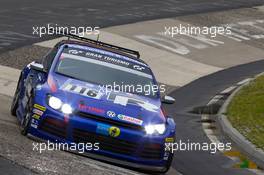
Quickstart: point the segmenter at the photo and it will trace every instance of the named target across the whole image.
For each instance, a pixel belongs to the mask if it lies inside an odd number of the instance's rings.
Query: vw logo
[[[113,118],[111,117],[115,117],[116,116],[115,112],[111,111],[107,111],[107,116]]]

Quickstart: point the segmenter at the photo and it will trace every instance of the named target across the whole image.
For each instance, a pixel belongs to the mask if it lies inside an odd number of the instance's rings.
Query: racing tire
[[[14,96],[12,102],[10,110],[11,115],[16,116],[16,111],[18,107],[19,95],[20,95],[21,81],[21,76],[20,76],[17,86]]]
[[[173,154],[171,154],[164,169],[164,170],[161,171],[161,173],[165,173],[164,174],[168,172],[171,166],[173,159]]]
[[[175,154],[171,154],[165,166],[160,170],[142,170],[141,172],[149,174],[157,175],[166,174],[169,170],[173,161],[173,155]]]
[[[31,119],[32,112],[33,106],[33,98],[34,97],[30,96],[26,106],[25,109],[26,113],[21,122],[20,126],[21,134],[25,136],[27,135],[30,127]]]

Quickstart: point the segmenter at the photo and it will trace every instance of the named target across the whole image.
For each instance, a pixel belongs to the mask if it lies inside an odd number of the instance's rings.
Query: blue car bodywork
[[[127,55],[122,54],[103,47],[99,47],[82,42],[68,41],[59,42],[44,58],[42,62],[44,66],[43,70],[34,68],[30,64],[22,70],[12,106],[11,111],[17,117],[24,129],[24,133],[36,137],[54,142],[67,143],[84,143],[89,142],[93,143],[98,142],[100,150],[87,151],[85,152],[93,157],[110,161],[119,164],[136,168],[163,172],[167,171],[171,163],[173,156],[171,152],[165,150],[165,143],[174,142],[175,132],[175,124],[173,119],[165,116],[162,110],[162,105],[159,92],[154,96],[150,97],[142,95],[123,92],[115,92],[103,93],[102,90],[107,90],[99,85],[92,82],[88,82],[58,73],[56,70],[60,61],[66,54],[70,54],[79,58],[100,62],[133,71],[149,76],[153,77],[154,84],[157,84],[152,72],[147,64],[140,60],[134,59]],[[71,114],[65,114],[59,109],[57,110],[49,106],[48,101],[50,96],[60,99],[63,104],[69,104],[73,110]],[[147,134],[144,126],[163,123],[167,126],[163,134]],[[89,54],[89,58],[84,56]],[[107,59],[102,59],[102,55]],[[86,76],[96,76],[91,74]],[[26,121],[25,116],[29,116]]]

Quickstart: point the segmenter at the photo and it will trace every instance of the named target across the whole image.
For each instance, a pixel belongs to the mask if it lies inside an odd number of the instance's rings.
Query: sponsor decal
[[[42,111],[38,109],[33,109],[33,113],[38,115],[41,116],[43,115],[43,111]]]
[[[36,129],[38,128],[38,126],[34,124],[31,124],[31,128],[32,127]]]
[[[113,101],[113,103],[123,105],[121,106],[126,106],[128,105],[126,104],[137,105],[141,107],[146,110],[153,112],[158,112],[159,108],[159,107],[151,103],[137,99],[132,97],[126,96],[121,96],[115,93],[109,93],[108,98],[109,101]]]
[[[90,106],[83,104],[79,104],[79,110],[81,110],[85,112],[92,112],[100,114],[104,114],[105,112],[105,110],[98,108]]]
[[[33,114],[32,118],[39,120],[41,116],[36,114]]]
[[[165,142],[171,142],[169,143],[174,142],[174,138],[173,137],[169,137],[165,139]]]
[[[128,116],[121,114],[119,114],[118,117],[119,119],[125,121],[139,125],[142,125],[143,124],[143,120],[142,120]]]
[[[69,50],[69,49],[73,48],[85,50],[87,53],[87,51],[91,52],[95,52],[96,53],[105,55],[119,59],[123,59],[122,60],[124,59],[130,61],[136,62],[141,65],[147,66],[147,65],[141,62],[137,61],[134,59],[128,58],[128,57],[117,54],[107,51],[95,48],[85,46],[73,45],[72,44],[71,48],[69,48],[63,50],[67,53],[67,49]],[[79,53],[84,53],[82,52],[81,52]]]
[[[163,160],[168,160],[169,158],[170,152],[166,152],[168,151],[164,152]]]
[[[96,133],[104,135],[113,137],[117,137],[119,136],[121,132],[119,128],[117,127],[104,124],[98,124],[96,129]]]
[[[32,127],[37,129],[38,127],[38,123],[39,125],[38,120],[32,119],[31,122],[31,127]]]
[[[108,136],[109,134],[109,130],[110,126],[108,125],[102,124],[98,124],[96,129],[96,133]]]
[[[31,123],[38,125],[38,120],[33,119],[32,118]]]
[[[103,94],[96,90],[89,88],[86,86],[78,85],[70,82],[73,80],[69,80],[64,83],[61,88],[62,90],[77,94],[87,97],[95,99],[100,99]]]
[[[65,48],[63,54],[64,55],[65,55],[69,54],[74,56],[85,57],[89,59],[93,59],[94,60],[112,64],[117,65],[131,69],[134,69],[138,71],[148,73],[146,74],[151,74],[151,73],[150,69],[146,68],[149,67],[145,64],[126,57],[121,56],[117,54],[113,54],[109,52],[92,48],[84,48],[85,50],[74,49],[70,48]]]
[[[38,104],[34,104],[33,107],[39,110],[44,111],[46,110],[46,107],[42,106]]]
[[[111,118],[112,118],[116,116],[115,112],[111,111],[107,111],[107,116]]]
[[[109,135],[112,137],[118,137],[120,134],[120,129],[117,127],[112,126],[112,127],[109,128]]]
[[[166,146],[165,150],[163,158],[163,160],[168,160],[169,159],[171,146],[170,144],[173,143],[174,142],[174,138],[172,137],[169,137],[165,138],[165,145],[169,144],[169,146],[167,146]],[[168,149],[166,149],[168,147],[170,148]]]
[[[130,65],[130,63],[121,59],[118,59],[111,56],[107,55],[103,53],[102,54],[91,51],[87,51],[72,49],[68,50],[68,52],[69,54],[76,55],[89,58],[106,62],[119,65],[128,66]],[[64,49],[64,53],[67,53],[67,49]]]

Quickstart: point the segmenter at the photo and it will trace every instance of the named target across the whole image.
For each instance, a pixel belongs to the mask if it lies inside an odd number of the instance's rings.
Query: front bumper
[[[97,132],[97,126],[100,124],[108,124],[91,119],[85,118],[75,115],[73,115],[67,118],[61,113],[52,109],[45,105],[46,111],[38,120],[34,119],[32,122],[34,127],[31,127],[29,131],[31,137],[36,137],[53,142],[68,143],[78,143],[90,141],[100,141],[100,150],[96,151],[86,151],[84,155],[97,159],[103,160],[114,163],[139,169],[157,171],[161,171],[165,170],[168,161],[171,153],[165,151],[165,144],[166,138],[174,138],[175,132],[175,127],[170,123],[165,134],[157,136],[149,136],[145,134],[145,132],[138,130],[134,130],[126,128],[120,127],[120,135],[116,138],[105,136]]]
[[[143,165],[145,164],[143,164],[135,163],[122,160],[109,157],[101,155],[91,153],[87,152],[86,152],[83,154],[77,153],[79,152],[69,151],[75,154],[80,154],[78,155],[86,156],[89,158],[90,158],[107,162],[114,164],[123,166],[135,169],[142,170],[150,171],[155,172],[163,172],[167,170],[167,167],[163,166]],[[40,139],[41,138],[35,136],[31,134],[28,134],[28,137],[31,139],[36,140],[42,142],[46,142],[46,140]]]

